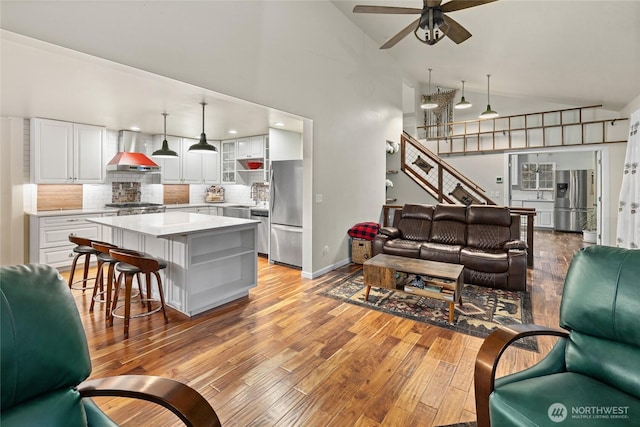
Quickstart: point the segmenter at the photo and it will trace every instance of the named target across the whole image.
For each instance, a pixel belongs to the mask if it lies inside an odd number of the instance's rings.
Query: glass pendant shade
[[[429,85],[428,89],[429,93],[421,104],[421,108],[424,109],[432,109],[438,107],[438,106],[437,102],[433,101],[431,97],[431,75],[432,69],[429,69]]]
[[[209,154],[209,153],[213,154],[218,152],[217,148],[207,142],[207,140],[204,128],[205,120],[205,109],[206,103],[201,103],[202,107],[202,124],[203,122],[202,132],[200,136],[199,142],[190,146],[188,152],[195,152],[205,154]]]
[[[453,107],[456,109],[466,109],[471,107],[473,103],[466,101],[464,94],[464,85],[465,81],[462,81],[462,93],[461,100]]]
[[[153,157],[164,158],[177,158],[178,154],[174,151],[169,149],[168,144],[166,137],[166,119],[167,113],[161,113],[164,117],[164,138],[162,143],[162,147],[158,150],[154,151],[152,154]]]
[[[491,109],[490,100],[490,92],[489,83],[490,75],[487,75],[488,82],[487,87],[488,87],[487,96],[488,101],[487,105],[487,109],[482,113],[480,114],[479,118],[484,119],[489,119],[498,117],[499,115],[497,112]]]

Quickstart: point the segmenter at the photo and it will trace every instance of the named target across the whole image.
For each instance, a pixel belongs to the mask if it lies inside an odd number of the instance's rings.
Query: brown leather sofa
[[[511,214],[508,207],[479,205],[468,206],[440,204],[435,206],[414,204],[405,204],[402,209],[395,212],[393,227],[382,227],[373,242],[373,256],[382,253],[464,265],[464,282],[487,287],[514,290],[526,290],[526,274],[527,244],[520,239],[519,224],[519,217]]]

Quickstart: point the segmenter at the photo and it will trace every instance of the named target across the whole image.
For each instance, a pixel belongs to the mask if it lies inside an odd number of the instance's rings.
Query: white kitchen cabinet
[[[220,141],[207,141],[212,145],[219,151],[215,154],[202,154],[201,156],[203,160],[203,182],[206,184],[220,184],[221,146]]]
[[[239,138],[237,141],[237,159],[263,159],[265,156],[265,135],[259,135],[243,138]]]
[[[189,147],[198,142],[197,140],[188,138],[183,138],[175,136],[167,136],[167,141],[170,149],[178,153],[178,157],[174,159],[165,158],[159,159],[155,159],[160,165],[160,169],[163,184],[199,184],[203,182],[203,155],[189,152]],[[153,137],[154,151],[162,147],[162,142],[165,136],[157,135]],[[218,157],[214,155],[210,157]]]
[[[102,233],[102,225],[89,222],[85,219],[102,215],[99,214],[87,214],[83,215],[66,215],[39,217],[34,215],[30,217],[30,236],[29,263],[47,264],[57,268],[71,267],[74,255],[73,249],[76,245],[69,241],[68,236],[72,234],[94,240],[103,240]]]
[[[231,140],[225,140],[221,141],[221,174],[222,172],[221,182],[224,184],[232,184],[236,182],[236,140],[235,139]]]
[[[32,182],[40,184],[63,184],[102,183],[104,179],[105,168],[106,164],[104,151],[106,135],[106,131],[104,127],[45,119],[33,118],[31,122],[31,148]]]

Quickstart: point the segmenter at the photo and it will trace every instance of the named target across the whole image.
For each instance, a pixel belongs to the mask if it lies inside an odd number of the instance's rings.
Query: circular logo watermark
[[[549,406],[547,413],[550,420],[556,423],[562,422],[567,418],[568,412],[566,406],[561,403],[554,403]]]

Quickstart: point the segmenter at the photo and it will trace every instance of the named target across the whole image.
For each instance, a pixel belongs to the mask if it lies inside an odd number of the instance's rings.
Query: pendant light
[[[162,158],[177,158],[178,154],[174,151],[169,149],[167,140],[166,135],[166,121],[167,113],[161,113],[164,117],[164,137],[161,149],[157,150],[152,153],[152,156]]]
[[[462,95],[461,100],[453,107],[456,109],[467,109],[471,107],[473,104],[465,100],[464,91],[464,85],[465,81],[463,79],[462,81]]]
[[[490,75],[487,75],[487,81],[488,79],[487,88],[488,86],[487,95],[487,101],[488,99],[487,107],[486,111],[485,111],[481,114],[480,114],[479,118],[484,119],[489,119],[498,117],[499,115],[497,112],[492,110],[490,104],[490,90],[489,85]]]
[[[199,142],[189,147],[189,152],[196,152],[206,154],[204,153],[209,153],[213,154],[218,152],[217,148],[207,142],[204,126],[205,122],[205,106],[208,105],[204,102],[202,102],[202,121],[203,125],[202,127],[202,131]]]
[[[429,85],[428,89],[429,93],[424,100],[424,101],[421,105],[422,110],[423,109],[432,109],[438,107],[437,103],[431,99],[431,75],[432,69],[429,68]]]

